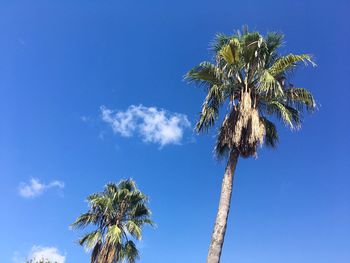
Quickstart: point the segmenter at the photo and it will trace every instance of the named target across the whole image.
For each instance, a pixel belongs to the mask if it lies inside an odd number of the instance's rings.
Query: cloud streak
[[[64,183],[60,181],[55,180],[47,184],[42,183],[38,180],[40,179],[33,178],[31,179],[30,179],[29,183],[21,183],[18,189],[19,195],[25,198],[34,198],[40,195],[44,192],[52,188],[64,189]]]
[[[130,105],[126,111],[111,110],[104,106],[100,108],[103,121],[109,124],[112,128],[115,134],[118,134],[124,137],[129,137],[138,136],[145,142],[154,143],[158,144],[162,147],[169,144],[180,144],[183,138],[184,132],[186,129],[190,128],[191,125],[186,115],[178,113],[173,113],[163,109],[159,109],[155,107],[146,107],[142,105]]]

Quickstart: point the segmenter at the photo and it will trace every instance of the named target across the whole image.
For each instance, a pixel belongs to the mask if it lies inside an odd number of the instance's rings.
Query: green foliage
[[[221,85],[221,77],[219,72],[217,72],[217,68],[212,64],[209,62],[207,62],[206,61],[201,63],[197,66],[192,69],[188,74],[191,75],[191,81],[195,82],[198,85],[202,85],[206,87],[209,87],[213,85]]]
[[[275,124],[264,117],[260,117],[261,120],[264,124],[266,130],[265,139],[265,145],[269,147],[275,148],[277,145],[279,139],[277,131]]]
[[[289,54],[285,56],[283,56],[278,58],[274,64],[269,68],[271,75],[276,76],[280,75],[281,74],[285,74],[289,70],[296,67],[296,65],[297,67],[299,62],[303,62],[306,66],[308,62],[314,66],[316,65],[312,60],[311,56],[306,54],[298,55],[293,54]]]
[[[206,87],[207,95],[204,101],[196,127],[197,132],[207,131],[211,127],[215,126],[224,105],[228,105],[226,112],[226,123],[221,123],[219,130],[221,134],[218,138],[216,150],[217,156],[224,155],[231,150],[254,148],[239,153],[246,157],[256,153],[256,146],[260,143],[259,136],[251,135],[258,130],[260,123],[264,126],[265,145],[275,147],[278,141],[278,135],[275,125],[268,119],[269,115],[281,120],[292,129],[299,128],[301,124],[303,111],[312,112],[316,106],[315,100],[310,92],[303,88],[294,88],[290,81],[290,72],[301,65],[315,65],[310,54],[294,54],[280,55],[278,51],[283,42],[284,36],[276,32],[271,32],[264,36],[257,32],[249,32],[246,26],[242,31],[232,35],[218,34],[212,44],[212,49],[214,53],[214,61],[201,63],[186,74],[185,79],[198,85]],[[249,94],[251,105],[243,105],[242,99],[244,94]],[[253,115],[257,112],[261,122],[255,122],[255,127],[251,127],[252,121],[256,119]],[[236,143],[231,145],[225,144],[231,137]],[[230,126],[230,129],[223,128],[223,125]],[[238,130],[240,138],[235,138]],[[251,141],[255,138],[256,142]]]
[[[148,207],[148,197],[138,190],[134,180],[121,180],[118,184],[112,183],[107,184],[103,192],[90,195],[87,199],[89,206],[89,211],[80,215],[71,226],[73,229],[80,228],[84,228],[90,225],[95,226],[97,229],[85,235],[79,240],[79,244],[83,246],[91,252],[91,263],[101,262],[112,263],[126,261],[132,263],[136,261],[139,257],[136,246],[130,238],[134,238],[138,240],[142,239],[142,228],[145,224],[153,226],[153,222],[150,218],[151,212]]]

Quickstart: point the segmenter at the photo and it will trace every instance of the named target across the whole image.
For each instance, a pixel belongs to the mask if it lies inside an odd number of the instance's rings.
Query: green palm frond
[[[108,194],[113,196],[118,190],[118,187],[113,183],[108,183],[105,188],[105,192]]]
[[[242,30],[237,30],[237,34],[241,37],[246,35],[250,33],[249,30],[249,26],[246,24],[242,26],[241,29]]]
[[[74,223],[72,223],[70,227],[73,229],[86,227],[86,226],[90,224],[94,224],[97,223],[98,219],[98,215],[94,214],[90,212],[89,212],[82,214],[78,217]]]
[[[225,45],[220,49],[219,54],[229,65],[234,64],[239,62],[240,56],[241,51],[240,44],[239,40],[237,38],[234,38],[230,39],[229,43]]]
[[[200,86],[204,86],[207,88],[209,88],[214,85],[220,85],[222,84],[221,75],[217,67],[209,62],[202,62],[197,66],[192,69],[185,75],[185,79],[189,81],[190,83],[193,82]]]
[[[263,42],[263,37],[257,32],[252,32],[245,34],[242,38],[242,52],[245,64],[252,64],[253,60],[257,57]]]
[[[138,191],[133,191],[129,194],[128,198],[130,203],[132,204],[136,204],[140,202],[148,201],[148,197],[139,191],[137,190]]]
[[[143,218],[141,219],[133,219],[133,222],[136,224],[140,227],[142,227],[142,226],[147,224],[148,225],[153,226],[151,227],[156,227],[156,225],[151,219],[147,218]]]
[[[101,251],[102,247],[102,243],[100,240],[99,243],[98,241],[92,250],[91,255],[91,263],[98,263],[98,257]]]
[[[279,140],[277,129],[274,123],[270,121],[266,118],[264,117],[260,117],[260,119],[263,123],[265,128],[265,145],[269,147],[274,148],[276,147]]]
[[[310,93],[307,89],[301,88],[289,88],[285,90],[285,94],[287,101],[289,105],[295,106],[299,109],[297,110],[302,110],[303,107],[306,107],[307,110],[312,112],[315,108],[316,107],[316,103],[313,96],[311,92]]]
[[[231,37],[221,33],[218,33],[215,38],[213,42],[211,44],[212,50],[216,53],[220,51],[224,45],[228,44],[231,38]]]
[[[217,86],[215,85],[210,88],[203,104],[201,114],[200,112],[200,117],[196,125],[196,128],[197,132],[204,130],[206,130],[210,127],[214,125],[217,118],[218,118],[219,110],[220,107],[224,102],[226,98],[227,94],[224,88],[224,86]]]
[[[87,234],[84,236],[79,240],[79,244],[85,247],[86,247],[87,250],[92,250],[96,245],[99,241],[101,241],[102,236],[100,230],[96,230],[92,232]]]
[[[285,73],[287,71],[297,66],[298,62],[303,62],[306,66],[309,62],[312,66],[316,66],[316,65],[313,61],[311,55],[305,54],[298,55],[292,54],[288,54],[288,55],[281,57],[269,68],[269,72],[274,76]]]
[[[278,48],[282,46],[283,44],[284,35],[280,33],[276,32],[269,32],[266,37],[266,45],[267,49],[266,58],[265,69],[270,68],[278,58],[279,57],[278,52]]]
[[[141,228],[140,228],[134,221],[130,220],[126,223],[126,228],[129,233],[136,238],[136,239],[141,240],[142,234]]]
[[[129,197],[130,193],[130,191],[129,190],[124,188],[125,189],[119,189],[118,193],[116,195],[117,200],[120,201],[124,200]]]
[[[134,218],[136,219],[144,217],[146,217],[150,216],[151,213],[147,206],[143,203],[138,203],[134,206],[133,210],[130,211],[130,215]]]
[[[98,212],[103,213],[106,208],[108,205],[108,200],[110,200],[103,195],[99,194],[98,196],[94,196],[94,198],[88,199],[88,201],[90,205],[94,211],[95,214],[97,215]]]
[[[270,53],[276,52],[279,47],[283,44],[284,35],[280,33],[276,32],[269,32],[266,37],[266,45],[269,52]]]
[[[121,258],[126,259],[128,263],[135,263],[138,258],[139,260],[139,254],[135,244],[133,241],[129,240],[130,241],[127,241],[123,247],[121,255]]]
[[[109,226],[106,234],[106,238],[113,244],[120,244],[122,240],[122,230],[116,225],[112,225],[110,226]]]
[[[210,106],[205,104],[206,105],[203,105],[201,113],[200,111],[200,116],[198,121],[196,124],[195,128],[197,132],[206,131],[211,127],[214,126],[215,123],[219,115],[219,111],[218,107],[216,107]]]
[[[296,129],[300,128],[301,122],[301,117],[300,112],[296,109],[292,107],[278,101],[269,101],[267,105],[267,113],[275,115],[278,118],[282,120],[287,125],[292,129]]]
[[[284,94],[283,89],[280,82],[267,70],[264,70],[258,82],[258,84],[257,91],[264,96],[275,97],[279,98],[283,96]]]
[[[214,148],[214,154],[219,158],[227,157],[226,156],[231,149],[228,145],[227,140],[227,138],[230,138],[232,131],[232,127],[237,115],[235,111],[233,109],[230,113],[225,116],[224,120],[221,124],[220,128],[219,129],[215,147]]]
[[[132,179],[126,179],[128,180],[123,180],[119,182],[117,187],[119,188],[117,189],[124,190],[128,190],[130,192],[137,189],[136,184]]]

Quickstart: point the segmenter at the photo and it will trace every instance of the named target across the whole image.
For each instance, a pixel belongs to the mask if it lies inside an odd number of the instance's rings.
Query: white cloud
[[[49,260],[51,262],[61,263],[65,263],[66,257],[66,255],[61,254],[58,250],[57,248],[53,247],[33,246],[27,257],[20,256],[18,252],[15,252],[14,257],[13,255],[12,261],[15,263],[24,263],[28,261],[29,260],[33,260],[31,261],[36,262],[43,259],[45,260]]]
[[[40,179],[32,178],[29,183],[21,183],[18,190],[19,190],[19,194],[23,197],[28,198],[32,198],[36,197],[40,195],[45,191],[46,191],[51,188],[55,188],[63,189],[64,187],[64,183],[60,181],[55,180],[47,184],[42,183],[38,180]]]
[[[184,134],[184,130],[190,127],[190,123],[186,115],[177,113],[172,113],[163,109],[158,109],[155,107],[146,107],[142,105],[130,105],[126,111],[111,110],[101,105],[102,120],[111,125],[114,132],[115,133],[125,137],[130,137],[137,135],[141,137],[144,142],[148,142],[160,144],[162,146],[169,144],[180,144]]]
[[[49,247],[33,246],[30,253],[29,258],[35,260],[46,259],[52,262],[63,263],[64,263],[66,258],[64,255],[60,254],[57,248],[53,247]]]

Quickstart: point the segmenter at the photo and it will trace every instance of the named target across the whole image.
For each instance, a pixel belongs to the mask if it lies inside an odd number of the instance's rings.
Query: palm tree
[[[134,263],[139,258],[139,254],[135,244],[130,238],[140,240],[142,236],[142,228],[145,224],[154,225],[150,217],[151,213],[148,207],[148,199],[137,187],[133,180],[129,179],[120,181],[118,184],[112,183],[107,184],[103,192],[91,194],[87,199],[90,208],[87,212],[79,216],[75,222],[70,226],[73,228],[84,228],[90,225],[96,226],[97,229],[85,235],[79,240],[79,244],[83,246],[88,250],[92,250],[91,257],[91,263],[116,263],[125,260],[130,263]]]
[[[270,147],[275,147],[278,141],[278,135],[275,124],[268,117],[274,120],[281,120],[292,129],[298,129],[301,124],[303,110],[311,112],[315,109],[315,102],[311,93],[303,88],[295,88],[289,81],[295,68],[301,64],[308,64],[315,65],[310,55],[304,54],[299,55],[291,54],[282,56],[277,52],[283,41],[283,35],[275,32],[269,33],[264,37],[257,32],[250,32],[245,27],[242,32],[237,31],[234,35],[218,34],[213,44],[214,62],[202,62],[187,73],[185,78],[194,83],[205,88],[207,92],[196,127],[197,132],[207,131],[210,127],[214,126],[219,118],[219,112],[222,108],[225,112],[225,116],[220,125],[215,148],[216,157],[227,157],[227,164],[223,180],[219,205],[206,263],[216,263],[220,260],[230,206],[233,183],[233,176],[239,156],[245,158],[257,155],[257,147],[264,144]]]

